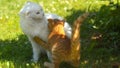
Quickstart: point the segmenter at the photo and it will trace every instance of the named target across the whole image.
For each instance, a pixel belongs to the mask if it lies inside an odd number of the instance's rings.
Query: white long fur
[[[35,3],[31,2],[27,2],[20,11],[19,16],[20,14],[20,23],[22,30],[28,37],[32,45],[33,51],[33,61],[36,62],[37,62],[39,58],[39,54],[42,52],[46,52],[46,50],[45,50],[39,45],[35,42],[34,41],[32,38],[35,36],[37,36],[43,40],[47,42],[47,37],[49,33],[48,24],[48,23],[47,19],[50,18],[55,19],[55,18],[59,19],[63,19],[63,18],[55,14],[44,14],[44,12],[41,6]],[[71,28],[67,22],[66,21],[64,28],[65,31],[67,36],[70,38],[71,36]],[[51,59],[51,55],[47,50],[47,54],[50,61]]]

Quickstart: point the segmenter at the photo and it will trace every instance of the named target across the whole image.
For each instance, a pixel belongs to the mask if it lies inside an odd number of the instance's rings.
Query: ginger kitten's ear
[[[54,24],[54,20],[52,19],[48,19],[48,24],[52,24],[53,25]]]
[[[56,22],[65,22],[65,20],[55,19],[53,20]]]
[[[63,19],[62,21],[65,23],[66,20]]]
[[[52,19],[48,19],[48,28],[51,30],[54,24],[54,20]]]
[[[64,26],[65,23],[65,20],[62,20]]]
[[[56,23],[59,23],[63,25],[64,27],[65,20],[54,19],[55,24]]]
[[[53,19],[48,19],[48,23],[53,22]]]

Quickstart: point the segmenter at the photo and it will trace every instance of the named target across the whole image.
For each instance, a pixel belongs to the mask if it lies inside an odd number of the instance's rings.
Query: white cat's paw
[[[37,63],[39,61],[37,60],[31,59],[31,62]]]
[[[54,64],[48,62],[44,62],[44,66],[48,68],[54,68]]]

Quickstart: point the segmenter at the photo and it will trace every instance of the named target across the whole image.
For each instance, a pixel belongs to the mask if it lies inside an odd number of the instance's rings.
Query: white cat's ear
[[[33,3],[30,1],[25,2],[28,4]]]

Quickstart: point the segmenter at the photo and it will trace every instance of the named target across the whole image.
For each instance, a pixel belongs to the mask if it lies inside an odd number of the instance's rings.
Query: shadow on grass
[[[24,35],[19,35],[16,39],[10,40],[3,40],[5,41],[0,40],[0,67],[3,67],[10,68],[8,67],[12,68],[10,67],[19,68],[33,68],[37,66],[38,68],[44,66],[42,65],[43,61],[47,60],[46,59],[46,56],[44,56],[40,57],[44,59],[40,59],[42,60],[36,64],[31,62],[30,59],[31,61],[32,55],[32,50],[30,42],[29,42],[27,37]]]
[[[10,68],[14,67],[12,68],[44,68],[43,63],[46,61],[48,61],[47,56],[43,54],[42,55],[40,58],[41,58],[36,65],[35,63],[34,63],[30,61],[32,57],[32,48],[30,42],[29,42],[27,37],[24,35],[20,35],[16,38],[11,40],[3,40],[5,41],[0,40],[0,67]],[[65,63],[64,63],[59,67],[64,68],[62,67],[67,68],[73,68],[73,67]]]
[[[107,6],[103,5],[99,10],[98,12],[89,11],[91,12],[95,14],[95,15],[87,19],[86,20],[82,25],[81,28],[81,48],[82,46],[81,51],[81,60],[80,67],[87,68],[112,68],[113,65],[117,63],[119,64],[115,66],[120,66],[120,53],[119,55],[120,49],[119,45],[120,43],[118,41],[120,38],[119,33],[120,35],[119,31],[120,21],[119,21],[120,19],[119,18],[120,16],[118,12],[120,11],[118,6],[117,8],[111,6]],[[71,15],[66,17],[67,21],[72,25],[74,21],[78,16],[85,12],[85,11],[76,10],[72,9],[73,10],[69,10],[73,12]],[[114,18],[109,22],[108,22],[111,17]],[[112,40],[112,42],[109,38],[108,40],[108,37],[113,39]],[[94,28],[95,25],[98,28]],[[116,33],[114,34],[115,30],[117,33],[116,35]],[[112,35],[110,34],[111,32],[112,34]],[[116,42],[117,44],[117,45],[115,44]],[[109,45],[109,49],[108,47]],[[114,23],[115,22],[117,23]],[[116,48],[117,47],[119,48]]]

